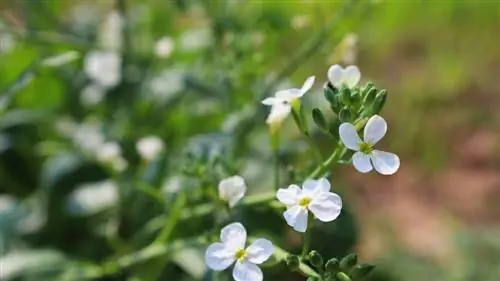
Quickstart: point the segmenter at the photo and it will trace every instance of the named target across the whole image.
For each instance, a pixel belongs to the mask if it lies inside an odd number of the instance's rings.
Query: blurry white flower
[[[207,47],[211,44],[212,36],[209,28],[203,27],[205,28],[197,28],[188,30],[183,33],[180,38],[180,48],[184,51],[197,51]]]
[[[114,52],[100,51],[93,51],[86,54],[84,64],[84,68],[86,73],[88,77],[98,84],[104,87],[111,87],[115,86],[120,82],[121,78],[121,58],[119,54]]]
[[[261,102],[265,105],[271,106],[271,110],[265,123],[272,125],[278,125],[282,123],[284,119],[288,116],[292,108],[306,92],[310,90],[314,84],[315,78],[314,76],[310,76],[304,83],[301,89],[295,88],[284,90],[276,92],[275,96],[266,98]]]
[[[13,35],[8,33],[0,33],[0,54],[9,52],[10,51],[14,48],[16,43],[15,39]]]
[[[75,191],[70,194],[68,204],[69,211],[75,214],[88,214],[97,212],[108,208],[116,204],[118,197],[118,186],[113,180],[105,180],[103,181],[83,184],[77,187]]]
[[[293,26],[291,27],[297,30],[302,29],[306,27],[310,24],[310,20],[308,16],[306,15],[295,15],[292,19],[291,25]]]
[[[181,91],[184,85],[183,77],[184,71],[181,69],[170,69],[162,72],[159,76],[153,77],[150,81],[148,85],[154,99],[162,101],[167,101],[172,98]]]
[[[125,20],[121,14],[118,11],[114,10],[107,15],[102,24],[99,35],[99,39],[101,47],[106,50],[113,51],[120,51],[122,48],[122,40],[123,42],[122,34],[122,30],[125,24]]]
[[[173,52],[175,48],[175,44],[174,40],[170,37],[163,37],[157,41],[155,45],[155,53],[158,57],[163,58],[168,58]]]
[[[100,85],[96,84],[90,84],[83,89],[80,94],[80,101],[84,107],[91,107],[101,103],[106,95],[106,91]]]
[[[344,69],[338,65],[333,65],[329,68],[327,76],[329,80],[334,87],[340,88],[344,85],[351,88],[357,85],[361,77],[360,71],[357,66],[352,66],[354,65],[349,66]]]
[[[155,136],[150,136],[142,138],[136,143],[136,148],[140,156],[144,159],[148,161],[150,161],[154,159],[159,156],[160,153],[164,150],[164,146],[163,142],[159,137]]]
[[[395,154],[374,149],[374,145],[384,137],[387,131],[387,123],[383,118],[377,115],[373,115],[368,121],[364,129],[364,140],[362,141],[359,137],[355,126],[349,123],[344,123],[340,125],[339,130],[340,137],[345,146],[350,149],[356,151],[352,158],[353,165],[359,172],[366,173],[372,170],[373,166],[378,173],[385,175],[390,175],[395,173],[399,169],[400,163],[399,157]]]
[[[237,175],[230,177],[220,181],[218,186],[219,196],[222,200],[227,201],[230,207],[234,207],[237,203],[239,201],[244,197],[246,190],[246,184],[244,180],[241,176]]]
[[[222,228],[220,237],[222,243],[214,243],[209,246],[205,253],[205,261],[208,267],[215,271],[223,271],[236,262],[233,271],[233,278],[237,281],[263,281],[263,274],[261,270],[257,265],[261,264],[270,258],[274,251],[274,247],[271,241],[261,238],[254,241],[249,247],[245,248],[247,236],[246,230],[241,223],[232,223]]]
[[[342,200],[337,194],[330,192],[330,182],[325,178],[317,180],[308,179],[304,182],[301,189],[298,185],[291,185],[286,189],[279,189],[277,192],[277,199],[282,203],[287,206],[287,210],[283,214],[286,221],[293,229],[299,232],[304,232],[307,230],[308,222],[308,212],[311,211],[313,215],[321,221],[328,222],[335,220],[340,214],[342,206]]]
[[[96,152],[96,156],[99,161],[104,162],[111,162],[116,159],[120,157],[121,157],[121,148],[118,143],[114,142],[106,142],[99,147]]]

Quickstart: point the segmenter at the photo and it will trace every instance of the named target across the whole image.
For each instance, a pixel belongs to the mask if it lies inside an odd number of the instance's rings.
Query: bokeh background
[[[297,1],[196,1],[79,0],[75,1],[0,1],[0,238],[0,280],[228,280],[226,276],[205,273],[201,247],[183,247],[171,253],[137,257],[133,255],[151,243],[163,226],[165,243],[208,231],[216,218],[179,219],[178,212],[206,203],[221,176],[237,172],[246,178],[251,195],[267,191],[272,185],[272,155],[264,122],[266,110],[258,101],[278,89],[299,86],[309,75],[316,75],[316,85],[304,100],[308,107],[328,108],[321,91],[329,65],[337,63],[359,65],[363,82],[373,81],[377,87],[388,89],[389,99],[381,114],[389,121],[389,132],[381,146],[399,154],[402,164],[397,174],[388,178],[374,173],[362,176],[349,165],[333,169],[331,181],[346,202],[346,211],[332,228],[317,230],[314,246],[329,258],[356,250],[362,259],[378,265],[368,280],[498,281],[500,276],[500,155],[499,151],[500,59],[500,4],[496,1]],[[250,229],[273,238],[291,251],[301,239],[289,231],[275,211],[256,208],[239,214]],[[291,122],[284,125],[282,155],[284,173],[290,164],[300,171],[310,168],[309,149]],[[303,280],[278,266],[265,270],[267,280]],[[137,141],[150,135],[159,137],[143,146],[158,157],[148,162],[136,151]],[[326,156],[331,150],[333,141],[316,131],[315,136]],[[105,268],[110,260],[122,260],[122,268]],[[189,190],[188,198],[180,196],[184,190]],[[144,261],[125,264],[136,258]]]

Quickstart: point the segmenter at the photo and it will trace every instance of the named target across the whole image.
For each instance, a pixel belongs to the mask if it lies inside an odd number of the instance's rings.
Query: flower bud
[[[323,265],[323,260],[322,256],[316,251],[314,250],[310,252],[308,256],[309,260],[313,266],[318,267],[322,267]]]
[[[317,126],[323,130],[327,130],[327,123],[325,118],[321,111],[317,108],[315,108],[312,110],[312,114],[313,120]]]
[[[381,90],[376,96],[375,100],[373,104],[372,109],[374,114],[378,114],[382,109],[385,104],[387,96],[387,91],[385,90]]]
[[[333,258],[329,260],[328,260],[325,266],[326,271],[330,273],[332,276],[339,271],[339,262],[337,259]]]
[[[355,265],[356,265],[358,257],[357,254],[353,253],[344,257],[340,262],[340,269],[343,271],[347,272]]]
[[[300,261],[298,256],[294,255],[290,255],[286,257],[286,264],[288,268],[292,271],[294,271],[298,269],[300,264]]]
[[[339,119],[343,122],[350,122],[353,116],[353,115],[348,107],[344,107],[339,113]]]
[[[374,265],[364,263],[355,266],[352,268],[349,275],[350,275],[352,279],[356,280],[361,279],[368,275],[375,267]]]

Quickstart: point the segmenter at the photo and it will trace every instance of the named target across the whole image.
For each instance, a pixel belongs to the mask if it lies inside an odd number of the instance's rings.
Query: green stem
[[[311,238],[312,228],[313,222],[312,221],[314,218],[310,212],[308,215],[308,225],[306,231],[303,235],[303,247],[301,255],[301,260],[305,260],[310,249]]]

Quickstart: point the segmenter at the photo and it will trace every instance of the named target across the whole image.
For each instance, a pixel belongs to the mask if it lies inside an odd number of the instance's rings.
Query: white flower
[[[237,202],[243,198],[245,194],[247,188],[244,180],[241,176],[236,175],[231,177],[224,179],[220,182],[218,186],[219,196],[222,200],[227,201],[230,207],[235,206]]]
[[[247,235],[244,226],[240,223],[233,223],[222,228],[220,236],[222,243],[214,243],[209,246],[205,253],[205,261],[208,267],[215,271],[221,271],[226,269],[236,261],[233,271],[233,278],[237,281],[263,281],[263,274],[261,270],[257,265],[266,261],[274,253],[274,246],[269,240],[260,238],[254,241],[249,247],[245,248]]]
[[[136,143],[136,148],[140,156],[144,159],[148,161],[150,161],[156,158],[164,149],[164,145],[162,141],[159,137],[155,136],[150,136],[142,138]]]
[[[349,123],[344,123],[340,125],[339,130],[340,137],[345,146],[350,149],[356,151],[352,158],[353,165],[359,172],[366,173],[372,170],[373,166],[378,173],[385,175],[390,175],[395,173],[398,169],[400,165],[400,158],[395,154],[374,149],[373,146],[383,138],[387,130],[387,123],[383,118],[377,115],[373,115],[368,121],[364,129],[363,142],[359,137],[355,126]]]
[[[311,75],[304,83],[301,89],[295,88],[280,91],[276,92],[275,96],[266,98],[261,102],[265,105],[271,106],[271,110],[265,123],[272,124],[281,124],[284,119],[288,116],[292,109],[293,104],[297,102],[305,93],[311,89],[315,81],[315,77]]]
[[[96,105],[102,102],[106,94],[104,88],[97,84],[90,84],[83,89],[80,94],[80,101],[84,107],[91,107]]]
[[[120,55],[114,52],[96,51],[92,51],[85,56],[84,67],[85,71],[89,78],[98,84],[105,87],[111,87],[115,86],[120,82],[121,78],[121,73],[120,69],[121,65],[121,59]]]
[[[173,39],[169,37],[163,37],[157,41],[155,45],[155,53],[158,57],[163,58],[168,58],[173,52],[175,48],[175,44]]]
[[[357,85],[361,77],[361,74],[357,66],[352,65],[347,67],[344,69],[338,65],[334,65],[329,68],[327,76],[331,84],[336,88],[340,88],[344,85],[351,88]]]
[[[284,213],[284,217],[287,223],[295,230],[299,232],[304,232],[307,230],[308,222],[308,212],[311,211],[313,215],[321,221],[328,222],[335,220],[340,214],[342,206],[342,200],[337,194],[330,192],[330,184],[326,178],[321,178],[323,179],[315,180],[309,179],[304,182],[301,189],[298,185],[291,185],[286,189],[279,189],[277,192],[277,199],[282,203],[286,205],[287,209]]]

